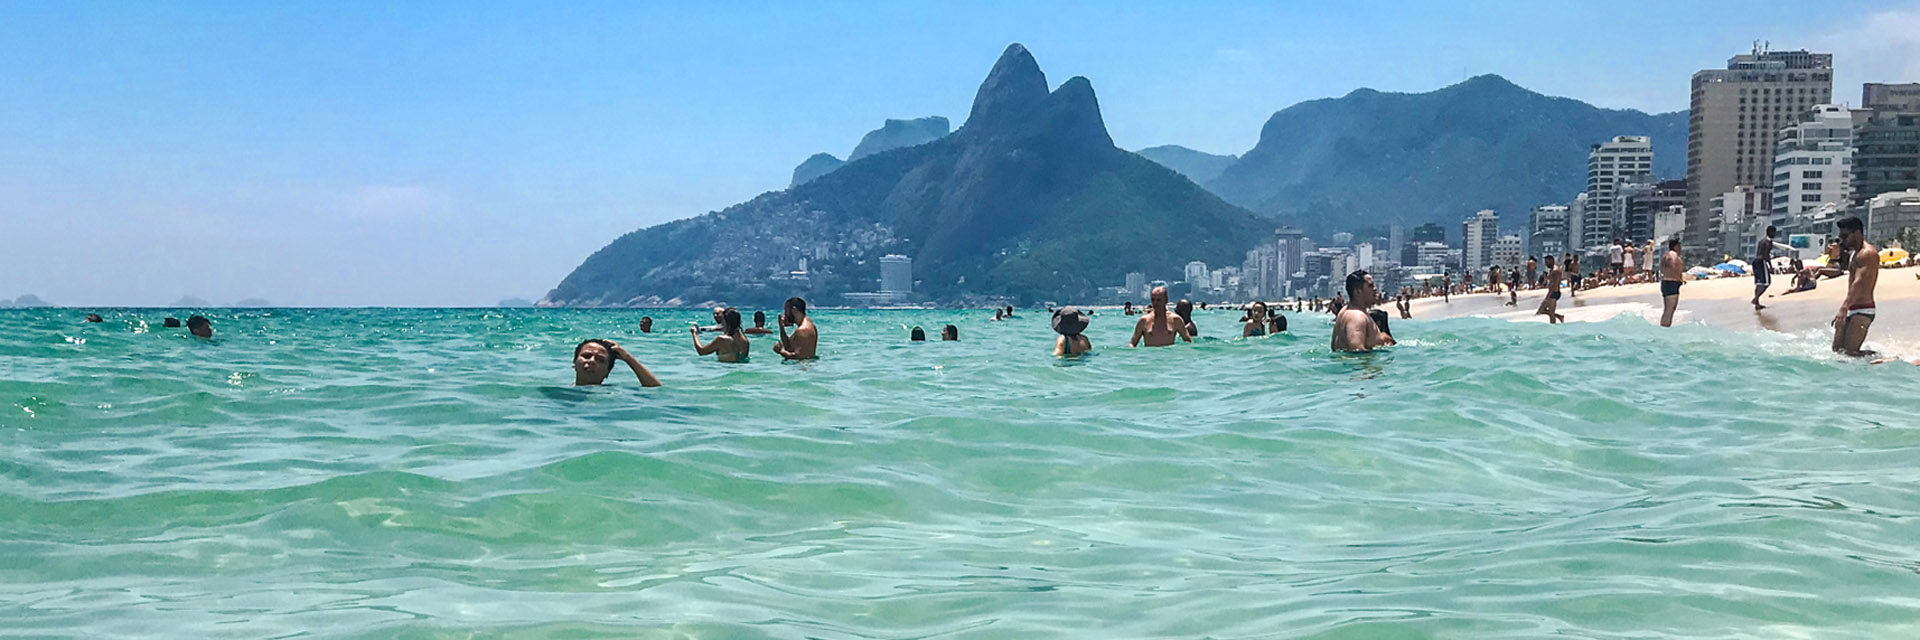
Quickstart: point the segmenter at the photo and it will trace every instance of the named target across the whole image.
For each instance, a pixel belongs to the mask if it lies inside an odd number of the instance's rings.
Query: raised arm
[[[639,381],[643,387],[659,387],[663,385],[641,362],[622,347],[610,341],[606,341],[611,348],[613,357],[626,363],[635,373]]]
[[[693,343],[698,355],[704,356],[713,354],[718,350],[717,343],[725,336],[717,336],[711,341],[703,346],[698,339],[698,328],[690,330]]]
[[[773,348],[776,354],[780,355],[784,358],[789,358],[792,352],[789,340],[790,336],[787,330],[788,324],[788,319],[786,313],[782,311],[777,323],[779,326],[779,338]]]

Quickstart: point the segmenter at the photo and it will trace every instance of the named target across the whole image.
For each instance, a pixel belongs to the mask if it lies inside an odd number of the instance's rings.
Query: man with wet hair
[[[807,314],[807,305],[805,300],[799,297],[792,297],[787,300],[779,320],[779,340],[774,347],[775,352],[788,360],[805,360],[817,358],[818,338],[817,327]],[[789,335],[788,327],[793,327],[793,331]]]
[[[1832,322],[1835,332],[1832,350],[1854,357],[1866,357],[1878,354],[1861,349],[1867,334],[1876,317],[1874,293],[1880,264],[1878,250],[1864,240],[1863,223],[1859,217],[1849,217],[1836,223],[1840,236],[1838,241],[1842,249],[1842,256],[1848,266],[1849,281],[1847,293]]]
[[[749,335],[769,335],[774,333],[774,331],[765,327],[766,317],[764,311],[755,311],[753,316],[754,320],[754,326],[744,329],[743,333]]]
[[[1336,315],[1331,345],[1334,351],[1355,352],[1369,352],[1379,347],[1394,345],[1395,341],[1368,312],[1380,297],[1372,277],[1366,270],[1358,270],[1348,275],[1345,280],[1347,303]]]
[[[1137,321],[1135,330],[1129,343],[1129,347],[1138,347],[1144,342],[1147,347],[1158,347],[1169,346],[1175,343],[1176,337],[1191,343],[1191,337],[1187,332],[1185,319],[1168,310],[1168,292],[1165,286],[1153,288],[1150,295],[1150,306],[1147,312]]]
[[[191,334],[198,338],[207,339],[212,338],[213,334],[210,321],[205,317],[198,315],[193,315],[186,322],[186,326]]]
[[[653,325],[653,319],[649,316],[643,316],[639,322],[639,330],[643,333],[650,333]]]
[[[576,376],[574,384],[578,386],[592,386],[602,384],[609,375],[616,360],[626,363],[634,372],[643,387],[660,387],[661,383],[647,368],[622,347],[610,340],[598,339],[588,339],[578,344],[574,352],[573,365]]]

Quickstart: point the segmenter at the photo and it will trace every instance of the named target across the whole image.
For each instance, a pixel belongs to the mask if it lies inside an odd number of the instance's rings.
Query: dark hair
[[[756,323],[756,325],[764,325],[765,321],[765,315],[764,311],[756,311],[753,316]]]
[[[1673,237],[1668,242],[1668,247],[1671,251],[1679,248],[1681,244],[1681,240],[1677,237]]]
[[[722,314],[721,324],[723,333],[731,335],[739,334],[741,329],[741,317],[737,309],[733,308],[726,308]]]
[[[786,309],[797,310],[804,314],[808,308],[804,299],[799,297],[790,297],[785,304]]]
[[[918,326],[913,326],[910,331],[910,341],[925,341],[926,338],[924,330]]]
[[[1858,217],[1847,217],[1835,223],[1836,227],[1843,233],[1863,230],[1864,226],[1863,221]]]
[[[186,322],[186,326],[191,329],[197,327],[210,326],[210,321],[205,317],[198,315],[192,315]]]
[[[943,326],[942,333],[943,339],[957,341],[959,338],[959,334],[957,326],[950,324]]]
[[[1365,285],[1367,278],[1371,275],[1365,270],[1356,270],[1346,276],[1345,287],[1348,296],[1352,296],[1355,291]]]
[[[1777,229],[1774,225],[1770,225],[1766,228],[1765,235],[1770,238],[1777,236]]]
[[[162,325],[164,327],[172,328],[181,326],[180,320],[174,317],[169,317],[164,318]]]
[[[598,344],[609,351],[609,356],[611,356],[611,348],[605,340],[596,338],[585,340],[578,344],[572,354],[577,358],[581,351],[587,346],[591,344]]]

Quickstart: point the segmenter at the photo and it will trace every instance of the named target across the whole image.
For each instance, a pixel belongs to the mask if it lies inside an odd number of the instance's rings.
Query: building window
[[[1803,194],[1801,198],[1801,202],[1814,202],[1816,203],[1821,201],[1821,196],[1818,194]]]
[[[1813,191],[1818,192],[1821,188],[1821,183],[1801,183],[1801,189],[1808,191]]]
[[[1807,170],[1802,172],[1801,177],[1804,179],[1814,179],[1823,178],[1824,171],[1819,170]]]

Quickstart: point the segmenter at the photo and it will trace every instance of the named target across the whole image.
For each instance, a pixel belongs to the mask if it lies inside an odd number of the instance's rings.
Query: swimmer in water
[[[210,321],[205,317],[198,315],[193,315],[186,322],[186,326],[191,334],[198,338],[207,339],[212,338],[213,334]]]
[[[754,326],[744,329],[743,333],[749,335],[769,335],[775,333],[774,331],[765,327],[766,317],[764,311],[754,311]]]
[[[747,361],[751,345],[742,331],[740,315],[736,309],[727,309],[722,312],[720,330],[721,335],[717,336],[703,346],[698,339],[700,331],[697,327],[690,330],[697,355],[715,355],[718,362],[743,363]]]
[[[634,372],[643,387],[660,387],[661,383],[647,368],[622,347],[610,340],[598,339],[589,339],[576,346],[573,359],[573,366],[576,376],[574,384],[578,386],[590,386],[602,384],[612,371],[614,360],[625,362]]]
[[[787,360],[805,360],[817,358],[818,335],[817,327],[807,314],[807,302],[799,297],[792,297],[786,301],[784,310],[779,319],[780,337],[773,350]],[[792,333],[788,334],[788,327],[794,327]]]
[[[1053,352],[1055,356],[1076,356],[1092,351],[1090,340],[1082,334],[1089,324],[1087,316],[1076,308],[1071,306],[1065,306],[1056,310],[1052,316],[1051,325],[1058,335]]]
[[[1365,352],[1396,343],[1393,339],[1368,312],[1379,296],[1371,275],[1363,269],[1347,275],[1345,283],[1346,293],[1350,301],[1336,315],[1331,347],[1334,351]]]

